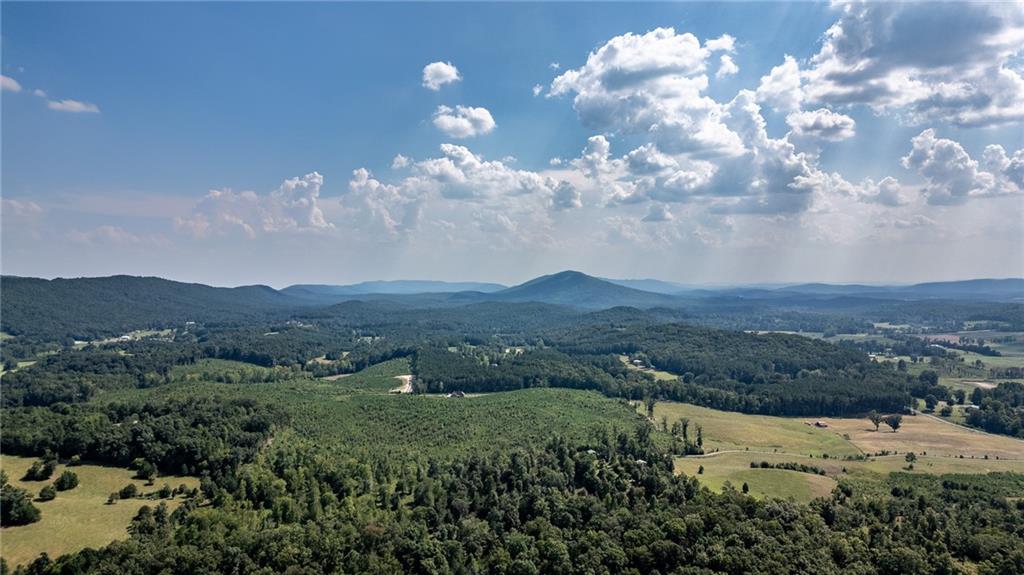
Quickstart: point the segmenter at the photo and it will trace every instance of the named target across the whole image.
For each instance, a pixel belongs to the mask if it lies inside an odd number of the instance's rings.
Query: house
[[[814,423],[814,427],[821,428],[829,428],[828,424],[825,421],[819,420]]]
[[[462,391],[458,390],[447,394],[446,397],[451,398],[464,398],[466,394]]]

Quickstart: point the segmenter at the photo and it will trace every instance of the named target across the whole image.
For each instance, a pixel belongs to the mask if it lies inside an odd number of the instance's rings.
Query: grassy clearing
[[[913,469],[909,469],[903,455],[877,457],[864,461],[852,461],[816,458],[794,455],[730,452],[704,457],[677,458],[675,467],[677,472],[697,477],[705,485],[715,491],[722,491],[727,481],[738,490],[745,481],[756,498],[770,497],[807,502],[816,497],[827,496],[836,485],[838,479],[845,478],[858,482],[880,483],[892,472],[928,474],[981,474],[1000,471],[1024,472],[1024,461],[967,459],[929,456],[918,456]],[[749,464],[767,461],[773,464],[784,463],[797,463],[815,466],[826,470],[825,476],[779,469],[752,469]],[[697,474],[700,467],[704,468],[703,474]]]
[[[749,466],[751,462],[769,461],[773,463],[794,462],[816,464],[819,460],[806,457],[783,456],[774,454],[725,453],[711,457],[701,457],[677,458],[675,466],[677,472],[698,477],[702,483],[714,491],[721,492],[728,483],[738,490],[745,482],[749,486],[750,494],[758,498],[770,498],[793,499],[800,502],[807,502],[817,497],[827,496],[837,484],[834,478],[795,471],[779,469],[754,469]],[[698,474],[699,467],[704,467],[704,474]]]
[[[156,506],[161,501],[165,501],[172,510],[183,501],[181,496],[168,500],[150,500],[139,498],[120,501],[113,505],[106,505],[109,494],[133,482],[143,494],[152,494],[167,482],[172,488],[184,483],[189,487],[198,487],[198,478],[170,476],[158,478],[154,486],[146,486],[144,481],[132,479],[133,471],[122,468],[87,465],[70,467],[78,476],[81,484],[74,489],[58,493],[56,499],[46,502],[35,502],[41,513],[41,520],[29,525],[3,528],[0,534],[2,538],[2,556],[11,567],[31,561],[43,551],[53,557],[90,547],[97,548],[128,536],[127,527],[142,505]],[[8,455],[0,455],[3,470],[9,475],[11,484],[35,494],[51,481],[22,482],[21,478],[35,459]],[[54,479],[64,471],[65,466],[60,464],[54,474]]]
[[[397,385],[395,377],[410,374],[412,370],[408,358],[398,358],[371,366],[359,372],[347,375],[342,378],[322,378],[321,381],[331,381],[337,390],[346,391],[387,392]]]
[[[903,417],[903,426],[895,433],[884,425],[878,432],[867,419],[825,419],[830,427],[823,429],[804,424],[814,418],[792,418],[749,415],[715,410],[691,405],[665,402],[655,405],[655,420],[667,417],[670,423],[681,417],[689,417],[692,430],[696,424],[703,427],[705,448],[711,455],[676,459],[676,471],[696,476],[711,489],[721,491],[727,482],[737,489],[746,481],[755,497],[774,497],[805,502],[829,493],[841,477],[877,483],[894,471],[907,471],[906,453],[912,451],[919,457],[912,472],[936,474],[955,473],[987,473],[993,471],[1012,471],[1024,473],[1024,441],[977,432],[923,415]],[[750,468],[751,461],[792,462],[820,467],[826,471],[826,476],[786,470]],[[881,453],[885,451],[893,454],[860,461],[844,459],[849,455]],[[702,465],[705,473],[696,474]]]
[[[924,415],[904,416],[902,426],[896,434],[883,424],[879,431],[874,431],[873,425],[865,419],[841,419],[829,420],[832,432],[849,436],[850,442],[866,453],[876,453],[881,451],[926,453],[930,455],[982,459],[987,456],[991,458],[1024,460],[1024,441],[1004,436],[988,434],[959,426]]]
[[[619,359],[629,368],[651,374],[656,380],[663,381],[673,381],[678,380],[679,376],[666,371],[663,371],[650,368],[645,368],[634,365],[629,359],[629,357],[624,355],[619,355]]]
[[[1014,367],[1024,367],[1024,356],[1015,354],[1011,355],[989,356],[967,351],[957,350],[949,350],[955,354],[961,356],[966,364],[972,365],[977,361],[981,361],[985,368],[995,367],[999,368]]]
[[[704,446],[707,451],[743,450],[792,453],[818,456],[825,454],[835,457],[885,451],[903,453],[910,451],[944,456],[978,458],[1024,459],[1024,441],[1004,436],[986,434],[923,415],[903,417],[903,427],[895,434],[883,424],[878,432],[867,419],[841,418],[827,418],[828,428],[820,429],[804,423],[817,419],[762,416],[720,411],[686,404],[662,402],[655,405],[655,420],[660,421],[662,416],[668,417],[669,424],[683,416],[691,419],[691,430],[696,424],[704,427]]]
[[[828,454],[833,457],[861,454],[861,450],[830,429],[820,429],[804,424],[816,418],[792,418],[752,415],[722,411],[682,403],[658,402],[654,412],[655,420],[660,422],[662,417],[667,417],[670,426],[676,420],[685,417],[691,420],[691,431],[698,425],[703,427],[705,451],[741,450],[776,451],[817,455]]]

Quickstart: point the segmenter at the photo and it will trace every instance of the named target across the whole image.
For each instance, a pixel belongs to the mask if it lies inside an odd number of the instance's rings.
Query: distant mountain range
[[[980,279],[944,282],[932,282],[901,286],[810,283],[780,286],[741,286],[710,288],[652,279],[620,279],[598,278],[573,270],[539,277],[512,287],[494,283],[426,281],[375,281],[349,285],[295,285],[282,289],[282,293],[301,298],[320,301],[374,295],[459,294],[453,299],[460,301],[532,301],[589,308],[600,308],[621,305],[636,307],[678,306],[681,299],[717,297],[781,300],[797,296],[820,297],[834,297],[845,296],[904,300],[937,299],[960,299],[1006,301],[1024,301],[1024,278]],[[434,302],[439,298],[423,298]]]
[[[957,281],[923,283],[905,286],[873,286],[852,284],[840,285],[816,283],[795,285],[780,288],[776,291],[804,294],[823,295],[848,295],[905,299],[973,299],[1024,300],[1024,279],[1016,278],[1007,279],[980,279]]]
[[[121,276],[50,280],[9,276],[0,277],[0,317],[4,331],[17,335],[63,334],[82,339],[141,328],[179,324],[199,318],[207,322],[230,322],[257,315],[285,317],[295,308],[331,305],[350,300],[367,300],[411,306],[451,306],[486,302],[503,303],[534,302],[594,310],[624,306],[643,309],[680,310],[684,308],[762,305],[811,308],[857,306],[867,302],[941,300],[1013,302],[1024,303],[1024,279],[986,279],[893,286],[806,284],[777,287],[699,289],[657,280],[605,280],[576,271],[562,271],[510,287],[492,283],[423,281],[377,281],[344,286],[320,285],[294,285],[281,290],[259,285],[225,288],[179,282],[153,277]]]
[[[297,284],[281,289],[282,293],[303,298],[317,298],[373,294],[404,295],[431,293],[450,293],[466,291],[473,291],[485,293],[497,292],[508,287],[500,284],[481,282],[454,282],[423,280],[393,280],[391,281],[370,281],[347,285]]]

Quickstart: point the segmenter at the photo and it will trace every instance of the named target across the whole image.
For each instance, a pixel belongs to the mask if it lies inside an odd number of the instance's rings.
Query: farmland
[[[70,468],[79,476],[79,485],[74,489],[59,492],[56,498],[50,501],[34,503],[42,513],[39,521],[28,525],[2,528],[2,557],[12,566],[27,562],[44,552],[53,557],[91,547],[101,547],[115,540],[128,538],[128,524],[143,505],[154,507],[164,501],[171,511],[183,502],[182,495],[160,500],[154,495],[166,483],[173,488],[183,484],[191,489],[200,485],[197,478],[176,476],[158,477],[153,486],[147,486],[145,481],[133,478],[134,473],[128,469],[91,465],[78,465]],[[49,481],[22,481],[25,472],[35,459],[2,454],[2,468],[9,475],[11,484],[35,494]],[[122,500],[113,505],[107,504],[108,496],[129,484],[136,485],[143,497]],[[57,476],[68,467],[59,464],[53,476]]]
[[[803,502],[827,494],[841,478],[878,483],[894,471],[936,474],[957,473],[971,474],[998,471],[1024,472],[1024,441],[984,433],[950,424],[924,415],[903,418],[903,426],[895,433],[883,426],[878,432],[867,419],[827,418],[827,429],[807,425],[804,419],[747,415],[713,410],[690,405],[662,402],[655,405],[655,419],[667,418],[670,423],[680,418],[688,418],[692,426],[701,425],[706,456],[676,458],[676,470],[697,477],[711,489],[722,490],[727,482],[737,489],[746,482],[754,496],[790,498]],[[757,462],[810,464],[826,471],[824,476],[782,469],[751,468],[751,462]],[[913,451],[917,460],[910,470],[904,455]]]

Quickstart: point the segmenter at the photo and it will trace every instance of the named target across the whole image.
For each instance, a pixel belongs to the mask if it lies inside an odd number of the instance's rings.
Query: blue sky
[[[687,282],[826,281],[906,281],[1024,274],[1021,186],[1024,94],[1020,76],[1024,21],[1019,5],[833,6],[818,4],[537,4],[3,3],[2,8],[3,273],[50,277],[134,273],[220,284],[338,282],[406,277],[516,281],[567,267],[609,276],[651,276]],[[432,88],[424,85],[425,65],[450,64],[458,79]]]

